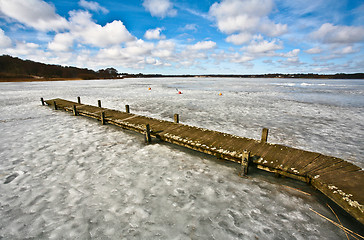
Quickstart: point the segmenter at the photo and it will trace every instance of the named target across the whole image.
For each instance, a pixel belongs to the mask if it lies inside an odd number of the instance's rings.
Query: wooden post
[[[45,104],[43,97],[42,99],[41,97],[41,102],[44,107]]]
[[[81,101],[80,97],[77,97],[79,105],[80,103],[81,105]]]
[[[105,116],[105,112],[102,112],[101,115],[101,121],[102,125],[105,125],[106,123]]]
[[[265,128],[262,129],[261,143],[266,143],[267,142],[269,129]]]
[[[151,143],[151,141],[150,128],[149,124],[146,124],[145,127],[145,139],[147,143]]]
[[[129,105],[125,105],[126,113],[130,113],[130,110]]]
[[[98,107],[101,108],[101,100],[98,100]]]
[[[73,105],[73,112],[74,116],[77,116],[78,115],[76,107],[76,105]]]
[[[241,163],[241,171],[240,176],[246,176],[248,173],[248,169],[250,161],[250,152],[246,150],[244,150],[243,153]]]
[[[174,114],[174,123],[179,123],[179,114]]]
[[[58,110],[58,108],[56,102],[57,101],[53,101],[54,106],[54,110]]]

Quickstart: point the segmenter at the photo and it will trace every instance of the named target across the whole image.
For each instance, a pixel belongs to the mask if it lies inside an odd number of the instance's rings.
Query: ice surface
[[[83,103],[96,105],[100,98],[104,107],[123,110],[125,104],[129,104],[132,112],[148,116],[173,121],[173,113],[180,113],[180,122],[251,138],[259,139],[261,127],[270,128],[269,142],[278,143],[339,157],[363,167],[364,145],[362,139],[364,131],[364,82],[359,80],[235,79],[174,78],[170,79],[137,79],[58,82],[0,83],[0,206],[0,239],[226,239],[345,239],[343,232],[311,212],[310,207],[333,219],[332,213],[313,196],[307,196],[283,187],[281,182],[259,174],[247,179],[238,177],[236,164],[218,161],[211,157],[167,144],[145,144],[142,135],[110,126],[102,126],[99,122],[41,106],[40,97],[47,99],[58,97],[76,101],[79,95]],[[176,88],[183,93],[177,94]]]

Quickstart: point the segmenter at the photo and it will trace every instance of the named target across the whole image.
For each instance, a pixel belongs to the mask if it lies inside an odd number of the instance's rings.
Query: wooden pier
[[[80,98],[75,102],[59,99],[45,100],[41,99],[43,105],[47,104],[57,110],[63,110],[71,112],[75,115],[85,116],[99,120],[103,124],[110,124],[145,134],[147,143],[151,141],[153,137],[158,139],[212,155],[241,164],[242,168],[242,174],[247,174],[249,165],[253,165],[260,169],[296,179],[309,183],[333,201],[364,225],[364,174],[361,168],[342,159],[323,155],[319,153],[306,151],[276,144],[267,143],[268,129],[263,129],[261,141],[196,127],[179,123],[179,117],[176,113],[173,122],[155,119],[130,113],[129,105],[125,105],[125,111],[121,111],[102,108],[101,101],[98,101],[98,107],[82,104]]]

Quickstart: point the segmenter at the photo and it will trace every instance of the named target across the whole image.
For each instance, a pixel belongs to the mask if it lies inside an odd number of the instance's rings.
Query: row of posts
[[[247,176],[248,172],[248,168],[251,161],[250,156],[251,155],[250,151],[244,150],[242,155],[241,164],[241,175]],[[147,143],[150,143],[152,139],[151,136],[150,124],[146,124],[145,127],[145,139]],[[263,127],[262,132],[261,139],[260,143],[265,143],[267,142],[269,129]],[[105,112],[101,112],[101,120],[102,126],[106,124],[105,116]],[[174,114],[174,123],[179,123],[179,114]],[[77,108],[76,110],[76,105],[73,105],[73,113],[76,117],[78,115]],[[126,113],[130,113],[130,109],[129,105],[125,105],[125,111]],[[54,109],[58,111],[58,109],[57,105],[55,100],[53,103],[54,105]],[[98,100],[98,107],[101,108],[101,100]],[[78,101],[78,104],[81,104],[81,100],[80,97],[77,97]],[[43,98],[41,98],[42,105],[45,105],[45,102]]]
[[[150,126],[151,125],[147,124],[145,126],[145,138],[147,143],[150,143],[152,139],[151,138],[151,133]],[[106,124],[105,113],[106,112],[101,112],[101,121],[102,125],[104,125]],[[72,109],[74,117],[75,116],[79,115],[78,114],[77,110],[76,105],[73,105],[73,109]],[[174,123],[179,123],[179,114],[174,114]],[[130,113],[130,107],[129,105],[125,105],[125,111],[126,113]],[[53,101],[53,105],[55,110],[58,110],[58,107],[56,101]],[[101,100],[98,100],[98,107],[102,109]],[[78,98],[77,96],[78,104],[81,104],[81,100],[79,96]],[[45,102],[43,98],[41,98],[41,101],[42,105],[45,105]]]

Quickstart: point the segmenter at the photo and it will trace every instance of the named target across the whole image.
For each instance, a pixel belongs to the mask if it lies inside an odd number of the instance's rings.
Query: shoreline
[[[64,81],[80,81],[99,80],[111,80],[124,79],[122,78],[95,78],[91,79],[73,78],[4,78],[0,78],[0,82],[45,82]]]
[[[364,78],[336,78],[322,77],[318,78],[310,77],[283,77],[251,76],[236,76],[214,75],[210,76],[208,75],[204,76],[192,75],[161,75],[157,76],[151,75],[138,76],[134,76],[128,75],[130,76],[115,78],[94,78],[90,79],[74,78],[0,78],[0,83],[3,82],[45,82],[50,81],[48,82],[61,81],[78,81],[101,80],[113,80],[133,78],[179,78],[183,77],[194,78],[202,78],[200,77],[209,78],[258,78],[256,79],[263,78],[286,79],[311,79],[342,80],[364,80]]]
[[[85,79],[77,78],[3,78],[5,79],[0,79],[0,82],[38,82],[55,81],[72,81],[83,80]]]

